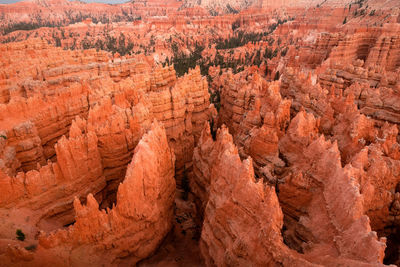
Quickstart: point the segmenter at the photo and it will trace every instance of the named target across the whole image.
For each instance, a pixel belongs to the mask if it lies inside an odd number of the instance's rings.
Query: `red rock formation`
[[[399,124],[400,122],[400,116],[399,118],[400,111],[397,99],[398,99],[397,88],[380,87],[376,88],[372,87],[367,84],[363,83],[364,84],[355,84],[347,88],[344,93],[345,95],[351,93],[355,95],[356,97],[355,101],[359,107],[360,112],[376,120],[383,121],[381,122],[387,121],[392,123]]]
[[[198,139],[203,122],[208,119],[209,98],[206,80],[201,77],[199,68],[193,70],[184,77],[177,79],[172,66],[164,68],[155,67],[151,74],[152,67],[141,57],[125,60],[116,60],[107,64],[108,56],[104,52],[84,51],[83,53],[53,49],[44,43],[27,42],[19,45],[4,45],[2,49],[7,66],[3,73],[3,81],[1,88],[10,95],[1,108],[1,116],[4,120],[4,128],[7,139],[7,146],[15,148],[17,158],[21,164],[21,170],[28,171],[36,168],[38,163],[44,165],[49,158],[55,161],[54,145],[63,134],[67,134],[72,120],[76,115],[89,119],[101,141],[99,146],[108,180],[122,179],[133,148],[153,117],[165,124],[170,143],[177,154],[177,170],[183,171],[191,160],[194,141]],[[34,64],[20,71],[18,79],[12,71],[27,54],[31,55]],[[118,147],[106,141],[107,137],[112,139],[123,150],[127,147],[129,151],[117,151]],[[51,55],[57,64],[51,65],[45,60]],[[133,108],[131,114],[125,112],[125,108]],[[114,113],[112,121],[109,117],[109,112]],[[119,142],[127,139],[127,146]],[[14,84],[14,88],[10,88],[9,84]],[[114,166],[121,171],[113,170]],[[60,61],[63,54],[64,61]],[[21,78],[24,82],[17,82]],[[118,163],[111,163],[117,159]],[[105,134],[105,140],[101,138]],[[143,129],[135,133],[139,129]]]
[[[380,66],[384,68],[388,71],[394,71],[397,67],[396,65],[398,61],[399,41],[397,37],[397,33],[399,30],[399,24],[385,24],[384,28],[371,28],[364,32],[360,28],[360,32],[352,35],[348,35],[343,37],[332,51],[329,57],[333,60],[336,58],[340,58],[345,62],[351,62],[358,59],[365,61],[364,67]]]
[[[284,166],[284,162],[279,158],[278,141],[283,135],[290,120],[290,113],[291,101],[281,97],[279,82],[275,82],[269,83],[258,74],[245,71],[235,76],[240,77],[246,77],[246,80],[239,80],[242,82],[228,82],[221,88],[221,109],[219,115],[220,123],[226,123],[235,134],[234,139],[239,149],[239,153],[242,158],[250,156],[254,159],[254,164],[256,176],[267,180],[272,184],[276,184],[276,179],[271,172],[276,167],[280,168]]]
[[[15,46],[7,45],[2,47],[7,68],[3,72],[1,88],[10,93],[10,84],[16,88],[7,100],[1,105],[2,131],[0,155],[1,163],[1,184],[5,191],[0,202],[0,214],[9,214],[2,224],[0,235],[3,240],[11,240],[15,235],[15,229],[20,228],[26,233],[28,242],[35,242],[39,230],[51,231],[74,222],[72,205],[74,196],[83,201],[86,194],[92,194],[101,207],[111,207],[118,199],[118,186],[125,178],[128,164],[141,137],[149,128],[154,117],[165,125],[166,139],[177,157],[178,181],[186,169],[190,169],[193,148],[200,135],[201,127],[209,116],[209,99],[206,79],[201,77],[199,68],[192,70],[185,76],[177,79],[172,66],[164,68],[150,65],[140,56],[134,59],[115,59],[107,63],[108,57],[104,52],[87,51],[83,52],[55,49],[43,43],[26,42]],[[156,238],[152,235],[147,236],[153,241],[145,251],[137,251],[136,261],[152,254],[172,225],[163,219],[160,227],[161,235]],[[18,80],[11,70],[17,67],[22,57],[30,55],[37,64],[21,70]],[[11,251],[0,250],[0,254],[5,253],[14,259],[25,255],[21,250],[10,247]],[[65,59],[52,65],[48,63],[49,56]],[[54,254],[38,251],[32,264],[36,264],[38,257]],[[168,200],[173,199],[173,194],[168,194]],[[82,214],[81,219],[91,221]],[[20,167],[28,172],[20,172]],[[121,237],[115,233],[116,240]],[[168,176],[175,176],[173,171]],[[172,210],[167,215],[172,217]]]
[[[217,85],[222,89],[220,93],[221,95],[221,111],[219,115],[220,124],[225,123],[233,134],[235,136],[240,129],[240,124],[243,119],[245,114],[251,110],[255,102],[257,96],[261,90],[265,89],[266,85],[264,81],[260,76],[250,72],[242,72],[234,75],[230,72],[224,73],[220,78],[221,83]]]
[[[22,228],[33,238],[39,229],[48,230],[56,229],[74,221],[72,209],[73,196],[81,198],[92,192],[101,201],[101,197],[98,193],[105,187],[105,179],[103,175],[100,154],[97,147],[98,139],[94,132],[86,128],[86,123],[78,119],[72,123],[68,140],[64,137],[59,140],[55,147],[58,160],[56,164],[51,162],[37,170],[33,170],[26,173],[20,173],[15,177],[10,177],[1,172],[2,192],[0,202],[2,214],[9,214],[3,225],[9,225],[1,228],[1,235],[11,239],[14,235],[13,229]]]
[[[374,121],[360,113],[355,104],[353,95],[349,94],[346,98],[339,96],[337,97],[330,95],[328,99],[330,104],[325,111],[321,119],[322,127],[319,127],[325,135],[332,136],[332,140],[337,141],[338,147],[341,153],[341,158],[342,162],[348,163],[351,158],[368,144],[375,142],[375,138],[378,133],[374,126],[375,126]]]
[[[45,262],[40,256],[45,255],[45,259],[52,255],[51,263],[63,266],[72,266],[86,264],[95,265],[108,264],[119,264],[123,259],[125,263],[133,264],[149,255],[156,249],[170,229],[172,224],[175,187],[174,172],[174,165],[175,157],[168,145],[164,127],[155,122],[136,147],[132,161],[129,165],[124,182],[119,186],[117,196],[117,203],[112,209],[100,210],[98,203],[91,193],[87,197],[86,205],[82,205],[76,197],[74,203],[76,215],[76,222],[66,230],[61,230],[46,236],[42,234],[39,238],[39,247],[35,257],[25,264],[32,266]]]
[[[283,97],[287,98],[292,99],[292,107],[295,111],[299,111],[302,108],[309,112],[319,116],[323,116],[325,109],[329,106],[328,95],[328,90],[323,90],[318,82],[316,85],[315,77],[310,73],[306,74],[302,73],[296,68],[288,68],[284,74],[282,75],[280,92]]]
[[[164,79],[174,73],[170,66],[169,73],[164,71],[155,76],[155,80],[148,94],[148,98],[152,105],[150,110],[155,118],[164,123],[171,147],[173,148],[177,158],[177,172],[181,172],[190,164],[195,143],[199,137],[201,132],[202,126],[209,116],[208,111],[209,106],[208,93],[208,88],[206,80],[200,76],[200,69],[198,68],[189,72],[189,74],[179,79],[174,87],[168,87]]]
[[[267,265],[380,266],[384,259],[385,237],[388,237],[385,263],[398,263],[400,220],[400,149],[397,126],[400,122],[398,102],[399,76],[399,5],[397,0],[373,0],[353,2],[349,0],[307,1],[181,1],[142,0],[113,6],[56,0],[36,1],[0,6],[0,43],[0,134],[0,265],[127,265],[133,265],[155,252],[155,257],[142,261],[143,266],[159,264],[202,265],[201,254],[207,265]],[[15,240],[16,229],[24,230],[26,241]],[[52,26],[20,31],[24,27],[36,27],[35,22]],[[202,68],[185,69],[194,62]],[[169,231],[161,250],[155,251]],[[173,209],[175,184],[178,192]],[[220,12],[236,13],[211,17]],[[195,242],[200,236],[200,248]],[[207,79],[200,74],[208,73]]]
[[[145,1],[151,4],[147,7],[140,4],[128,3],[117,5],[111,5],[100,3],[88,3],[76,1],[54,0],[37,0],[33,1],[23,1],[11,4],[0,4],[0,11],[4,16],[0,24],[5,31],[9,27],[22,22],[27,23],[34,23],[43,24],[43,26],[56,25],[67,25],[71,23],[84,21],[88,16],[93,20],[105,23],[113,21],[122,21],[120,20],[130,21],[144,15],[164,15],[168,13],[176,11],[179,7],[180,3],[172,0],[166,5],[161,5],[160,1]]]
[[[317,135],[315,130],[318,125],[312,115],[306,115],[301,111],[292,122],[285,137],[280,141],[280,150],[287,160],[291,170],[283,176],[284,181],[279,187],[279,199],[286,216],[288,226],[294,223],[298,225],[287,229],[295,229],[293,233],[286,233],[295,244],[297,236],[302,240],[307,240],[307,245],[297,244],[299,249],[314,255],[315,251],[325,250],[331,245],[331,257],[340,257],[369,262],[382,262],[384,254],[385,244],[377,241],[377,234],[372,232],[369,223],[369,218],[363,214],[363,198],[360,194],[359,184],[352,177],[352,169],[351,164],[342,169],[340,158],[340,154],[336,143],[332,143]],[[304,129],[314,129],[312,134]],[[366,250],[359,250],[362,245]],[[331,221],[329,224],[323,222]],[[296,146],[297,150],[292,149]]]
[[[202,183],[203,187],[207,192],[193,190],[195,194],[200,193],[199,197],[206,203],[200,248],[208,266],[226,266],[246,264],[258,265],[271,265],[280,263],[286,265],[300,264],[306,266],[307,264],[300,256],[290,250],[284,245],[280,233],[283,217],[275,192],[274,188],[255,181],[251,158],[241,162],[237,150],[232,142],[232,137],[224,127],[218,130],[216,143],[212,141],[208,125],[203,132],[202,137],[194,157],[194,165],[203,172],[201,177],[195,177],[193,183]],[[208,162],[200,161],[197,157],[203,153],[209,156]],[[197,180],[203,177],[207,180]],[[209,195],[205,198],[201,194]]]
[[[218,130],[217,141],[213,142],[208,125],[204,131],[194,156],[195,173],[192,182],[194,194],[205,203],[204,218],[200,247],[208,266],[227,266],[238,264],[270,265],[278,263],[288,267],[294,264],[309,265],[316,263],[331,266],[339,264],[362,265],[362,262],[378,265],[383,259],[385,245],[377,240],[376,233],[371,232],[368,217],[364,215],[361,197],[355,191],[349,175],[349,170],[341,167],[339,153],[337,147],[317,136],[315,121],[311,114],[305,119],[301,112],[294,120],[289,128],[288,137],[282,139],[284,152],[290,163],[298,161],[294,168],[300,172],[298,176],[288,174],[283,185],[279,185],[279,196],[284,209],[292,203],[292,207],[296,207],[313,214],[308,217],[304,214],[299,218],[304,228],[297,228],[300,235],[306,238],[305,234],[312,235],[308,242],[304,257],[284,245],[281,233],[283,218],[274,188],[255,180],[251,158],[241,162],[238,153],[226,128]],[[302,168],[313,162],[308,155],[316,159],[316,166],[307,172],[322,172],[313,174],[318,181],[312,182],[308,176],[302,177]],[[286,152],[294,147],[304,147],[304,151],[297,151],[291,154]],[[314,186],[322,186],[320,190],[306,190]],[[323,164],[334,164],[335,168],[328,167]],[[335,172],[334,176],[323,172]],[[335,160],[325,158],[336,156]],[[343,207],[349,211],[342,213]],[[289,197],[293,193],[297,197]],[[209,160],[203,157],[209,155]],[[307,135],[312,132],[316,135]],[[300,161],[300,155],[304,155]]]

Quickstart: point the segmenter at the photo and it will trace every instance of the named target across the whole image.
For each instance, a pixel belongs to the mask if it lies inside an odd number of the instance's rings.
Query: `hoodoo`
[[[296,266],[400,266],[400,2],[396,0],[215,0],[134,0],[122,3],[116,0],[98,1],[36,0],[0,0],[0,267],[19,266]]]

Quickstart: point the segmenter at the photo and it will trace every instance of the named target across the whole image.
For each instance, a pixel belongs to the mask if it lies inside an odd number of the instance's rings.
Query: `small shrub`
[[[221,97],[220,99],[220,94],[219,90],[215,90],[214,92],[210,94],[210,103],[214,104],[214,106],[217,110],[217,112],[219,112],[221,105],[220,101]]]
[[[288,47],[285,47],[281,52],[281,56],[284,57],[285,57],[288,51]]]
[[[277,71],[274,78],[274,81],[276,81],[280,79],[280,75],[279,71]]]
[[[33,251],[36,250],[37,246],[38,245],[33,245],[35,244],[31,245],[24,248],[29,251]]]
[[[211,134],[214,141],[216,141],[216,136],[217,132],[218,131],[214,130],[214,120],[212,117],[210,121],[209,120],[210,130]]]
[[[21,241],[24,241],[25,239],[25,235],[22,231],[21,229],[17,229],[16,231],[17,239]]]

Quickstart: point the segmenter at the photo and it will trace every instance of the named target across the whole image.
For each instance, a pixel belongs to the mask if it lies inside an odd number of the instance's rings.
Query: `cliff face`
[[[45,27],[54,25],[63,26],[70,24],[82,22],[89,24],[92,22],[100,22],[104,24],[115,21],[133,21],[145,16],[164,16],[168,14],[175,13],[182,4],[180,1],[171,0],[169,1],[134,1],[122,4],[112,5],[100,3],[88,3],[76,1],[56,0],[43,0],[39,1],[26,1],[10,4],[0,4],[0,11],[3,15],[0,25],[0,32],[8,32],[17,25],[21,23],[27,25]]]
[[[148,133],[144,135],[135,149],[133,158],[128,167],[125,178],[118,188],[117,197],[117,204],[106,212],[98,210],[98,204],[91,194],[87,196],[86,206],[82,206],[79,200],[75,199],[74,206],[76,213],[76,222],[70,229],[57,232],[47,237],[39,237],[39,244],[44,247],[58,251],[60,246],[67,250],[77,251],[69,259],[71,265],[80,262],[79,254],[82,253],[82,247],[86,247],[88,253],[92,255],[93,251],[97,254],[95,259],[88,259],[90,264],[111,263],[115,264],[122,258],[129,257],[132,264],[146,257],[155,250],[172,226],[175,185],[174,172],[174,164],[175,158],[173,152],[169,148],[164,128],[159,123],[155,122]]]
[[[47,235],[43,233],[39,236],[39,244],[38,251],[33,259],[26,264],[33,266],[46,262],[46,259],[50,259],[50,263],[65,266],[72,266],[86,264],[94,265],[107,264],[118,264],[123,258],[125,262],[133,264],[146,257],[156,249],[171,228],[174,211],[173,207],[175,190],[174,167],[175,157],[168,145],[165,129],[158,122],[154,122],[149,132],[144,135],[135,149],[133,158],[128,167],[125,178],[118,188],[117,203],[112,209],[99,210],[99,204],[91,193],[87,196],[86,204],[82,205],[78,198],[74,199],[75,223],[67,229],[58,231]],[[9,253],[19,248],[15,246]]]
[[[4,130],[7,137],[5,149],[14,148],[20,167],[16,170],[28,171],[37,168],[37,163],[44,165],[48,159],[56,161],[54,145],[64,134],[68,135],[68,130],[74,117],[79,116],[87,119],[100,139],[99,147],[108,181],[123,177],[123,173],[135,145],[153,117],[165,124],[169,141],[177,156],[177,168],[182,172],[191,158],[191,152],[187,153],[182,152],[193,150],[194,142],[199,136],[203,122],[208,119],[209,96],[205,79],[201,77],[199,69],[194,70],[184,77],[177,79],[173,67],[165,68],[156,67],[151,74],[151,67],[142,56],[135,59],[114,60],[108,63],[109,58],[104,52],[86,51],[81,55],[77,52],[66,51],[52,48],[43,43],[27,42],[26,45],[5,45],[2,49],[7,68],[3,72],[2,90],[8,96],[1,108],[1,116],[4,121]],[[20,60],[28,54],[34,63],[21,70],[17,78],[12,72]],[[52,57],[55,63],[49,64],[48,59]],[[127,146],[122,145],[121,141],[126,140]],[[113,114],[110,120],[109,113]],[[106,141],[112,138],[112,142]]]
[[[186,7],[192,7],[198,5],[209,10],[211,14],[226,13],[232,13],[241,11],[241,10],[249,8],[251,6],[259,5],[259,1],[257,0],[248,1],[240,0],[221,1],[219,0],[215,1],[205,0],[197,1],[189,0],[185,0],[184,5]]]
[[[194,146],[200,135],[202,126],[209,116],[209,98],[206,79],[202,78],[198,68],[178,79],[172,66],[163,68],[154,65],[144,57],[128,58],[112,58],[106,52],[86,51],[68,51],[51,47],[45,43],[28,41],[20,44],[8,44],[1,47],[7,68],[2,69],[1,87],[8,97],[1,105],[2,136],[0,146],[2,196],[0,200],[0,211],[4,216],[0,234],[3,240],[12,240],[16,229],[22,228],[29,242],[36,242],[39,230],[48,232],[75,223],[76,230],[65,231],[56,236],[43,239],[52,252],[37,253],[48,259],[47,255],[58,255],[61,260],[69,257],[64,254],[66,247],[58,247],[60,242],[80,252],[82,241],[96,251],[99,246],[109,247],[116,242],[121,242],[109,258],[109,262],[131,256],[133,263],[146,257],[155,250],[171,227],[173,212],[172,206],[176,183],[169,180],[176,175],[179,184],[184,172],[191,169],[191,160]],[[147,169],[154,178],[148,182],[159,189],[140,189],[145,198],[136,200],[134,206],[129,206],[132,189],[137,191],[137,177],[133,185],[118,186],[128,177],[137,175],[127,168],[144,133],[149,130],[154,119],[165,126],[154,126],[155,136],[149,142],[162,141],[161,145],[153,144],[149,152],[141,152],[140,160],[163,165],[149,166],[139,163],[135,164]],[[112,220],[118,227],[113,230],[101,223],[98,230],[106,235],[114,236],[115,241],[106,240],[100,244],[94,244],[96,233],[84,235],[88,229],[97,229],[95,225],[88,226],[88,222],[105,220],[105,213],[97,208],[111,208],[116,202],[118,207],[106,221]],[[126,217],[139,215],[131,215],[140,205],[148,219],[139,227],[134,226],[124,234],[117,233],[129,223]],[[23,248],[12,249],[0,252],[6,259],[19,261],[26,256]],[[102,253],[97,252],[87,261],[97,263],[104,260]],[[26,68],[17,67],[28,56],[35,64],[26,64]],[[38,264],[40,256],[31,257],[33,253],[28,253],[31,265]],[[127,252],[124,247],[130,239],[137,247]],[[147,241],[141,244],[143,231],[156,232],[148,235]],[[167,176],[165,186],[154,179]],[[89,193],[88,206],[80,206],[79,201],[84,202]],[[164,205],[160,211],[153,210],[153,205]],[[75,255],[68,260],[71,264],[80,257]],[[154,198],[148,206],[143,202],[148,201],[146,197]],[[20,69],[18,77],[13,73],[12,69]],[[77,215],[74,217],[73,198]],[[163,194],[167,196],[160,200],[158,196]],[[166,153],[172,153],[167,161]],[[126,207],[128,214],[122,212]],[[126,240],[120,238],[126,234]]]
[[[201,251],[208,266],[226,266],[248,264],[256,265],[293,264],[310,265],[294,252],[290,251],[283,243],[280,233],[283,217],[274,188],[266,185],[261,181],[256,182],[251,159],[241,161],[237,149],[233,144],[232,136],[228,132],[227,128],[218,129],[217,138],[210,156],[214,156],[208,167],[210,171],[208,172],[210,182],[206,187],[208,191],[208,198],[204,213],[204,219],[200,245]],[[202,138],[212,139],[206,128]],[[202,149],[202,145],[197,148]]]
[[[367,67],[379,66],[389,71],[395,71],[398,60],[399,42],[397,35],[399,28],[398,24],[386,24],[384,27],[368,29],[364,31],[357,32],[352,35],[347,35],[343,37],[332,51],[330,55],[330,59],[340,58],[348,62],[359,59],[364,61],[364,67],[369,68]]]
[[[238,152],[241,158],[252,157],[255,177],[277,187],[279,202],[284,214],[284,224],[283,237],[289,247],[305,254],[308,259],[315,263],[334,264],[333,259],[339,257],[343,262],[351,259],[370,263],[383,261],[385,246],[385,239],[378,241],[376,231],[382,236],[387,236],[392,225],[396,225],[394,202],[396,202],[398,145],[396,141],[397,130],[396,126],[375,120],[362,114],[362,109],[358,109],[355,94],[360,95],[360,86],[351,86],[345,93],[332,87],[329,91],[316,84],[313,76],[294,72],[289,68],[279,82],[268,82],[247,70],[235,76],[247,77],[251,85],[249,89],[237,82],[227,79],[223,82],[223,78],[231,77],[229,72],[221,76],[221,109],[219,115],[220,123],[226,123],[234,133],[233,140],[238,147]],[[218,162],[216,149],[222,149],[218,142],[213,144],[212,138],[204,136],[194,154],[194,178],[191,185],[198,199],[202,200],[200,210],[205,209],[205,205],[210,197],[210,185],[212,181],[212,166]],[[349,245],[348,240],[369,244],[364,251]],[[323,251],[329,251],[330,260],[324,260],[316,256]],[[348,210],[346,220],[340,217],[344,209]],[[293,100],[293,106],[289,100],[282,99],[281,94]],[[331,223],[325,222],[334,219]]]
[[[200,248],[208,266],[229,266],[237,264],[271,265],[280,264],[285,266],[322,264],[326,266],[336,266],[337,264],[378,265],[383,259],[385,244],[377,240],[376,232],[371,232],[368,217],[363,214],[363,204],[362,199],[350,177],[351,168],[341,168],[340,155],[336,145],[324,140],[316,134],[316,121],[313,116],[300,113],[293,120],[281,142],[282,151],[294,169],[288,168],[283,184],[279,185],[279,202],[274,188],[266,184],[260,179],[256,180],[251,159],[240,161],[238,150],[233,144],[233,139],[225,126],[218,130],[216,141],[213,141],[208,125],[204,130],[194,156],[195,174],[192,181],[194,194],[205,203],[203,227],[200,243]],[[289,213],[290,218],[300,218],[299,223],[303,225],[293,228],[289,223],[285,223],[285,243],[294,248],[292,237],[288,231],[296,229],[295,236],[307,241],[307,247],[304,247],[303,255],[299,254],[285,245],[281,233],[284,219],[280,206]],[[298,209],[306,213],[296,215],[293,209]],[[203,153],[210,156],[206,161]],[[325,166],[331,164],[337,167]]]
[[[274,178],[270,171],[276,167],[283,167],[284,163],[279,157],[278,142],[284,133],[287,126],[290,120],[290,113],[291,101],[287,99],[282,99],[278,82],[269,83],[257,73],[253,73],[249,70],[232,76],[229,72],[226,77],[221,76],[221,79],[227,78],[221,91],[221,109],[219,115],[220,123],[225,123],[233,134],[235,142],[238,145],[240,157],[244,158],[248,156],[252,157],[254,161],[255,170],[257,177],[262,177],[274,184]],[[238,82],[232,81],[233,77],[237,78]]]
[[[140,0],[118,5],[90,4],[60,0],[36,0],[0,6],[0,225],[0,265],[15,266],[137,265],[142,266],[266,266],[375,266],[400,262],[400,151],[398,127],[400,123],[399,90],[399,0],[255,1],[212,1]]]
[[[74,218],[72,207],[73,196],[80,198],[85,197],[89,192],[97,196],[101,202],[101,196],[100,191],[106,186],[106,181],[102,171],[101,157],[97,146],[98,140],[94,132],[87,129],[85,122],[78,119],[72,123],[68,140],[65,136],[59,140],[55,147],[58,160],[55,164],[49,161],[47,165],[41,167],[37,170],[33,170],[26,173],[19,173],[13,178],[2,173],[2,191],[0,203],[2,214],[9,214],[7,220],[2,223],[9,225],[9,229],[5,228],[1,229],[1,236],[11,238],[14,234],[10,229],[15,229],[15,227],[23,227],[21,220],[25,219],[28,220],[30,227],[27,229],[33,237],[38,229],[51,230],[73,222]]]
[[[155,75],[155,86],[151,88],[147,95],[148,99],[152,104],[150,111],[156,119],[164,123],[171,147],[173,148],[177,158],[177,163],[176,167],[178,173],[182,173],[187,168],[189,168],[195,143],[196,143],[200,135],[202,127],[205,121],[208,121],[209,115],[209,101],[208,86],[206,80],[200,76],[200,69],[196,68],[187,75],[179,79],[174,87],[170,87],[165,83],[166,73],[160,73],[160,75]],[[169,70],[174,72],[171,66]]]
[[[215,14],[228,13],[232,13],[241,11],[250,8],[274,9],[283,8],[298,8],[300,7],[305,8],[309,8],[317,6],[319,2],[315,0],[302,0],[298,1],[294,0],[277,0],[273,1],[269,0],[234,0],[224,1],[216,0],[218,1],[204,0],[197,1],[193,0],[185,0],[183,6],[186,7],[192,7],[198,5],[209,10],[210,12]],[[348,4],[351,2],[348,0],[330,0],[323,2],[324,6],[334,7],[343,6]]]
[[[342,168],[340,160],[340,153],[336,143],[327,142],[324,137],[315,134],[317,125],[312,115],[306,115],[301,111],[292,121],[285,136],[280,140],[280,150],[290,166],[288,171],[283,178],[284,182],[279,187],[279,198],[283,209],[287,215],[287,225],[290,225],[292,220],[297,220],[298,225],[294,227],[296,233],[287,233],[293,241],[298,237],[302,240],[307,240],[307,246],[298,249],[314,253],[322,248],[326,249],[330,246],[331,256],[340,255],[341,257],[374,263],[383,261],[385,243],[378,242],[376,233],[371,231],[368,218],[363,211],[363,197],[360,193],[359,184],[352,179],[353,170],[351,164]],[[369,244],[363,246],[366,250],[360,249],[361,244]],[[332,220],[329,224],[322,222]]]
[[[357,84],[357,83],[345,89],[344,94],[353,94],[355,97],[355,101],[360,108],[360,112],[382,123],[386,121],[391,123],[398,124],[400,123],[400,119],[399,117],[400,111],[398,105],[398,95],[396,92],[398,91],[399,85],[394,88],[384,86],[375,88],[370,86],[366,83]]]

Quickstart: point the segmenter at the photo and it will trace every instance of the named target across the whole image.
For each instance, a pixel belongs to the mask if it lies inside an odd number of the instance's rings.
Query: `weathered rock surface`
[[[305,240],[305,244],[297,249],[312,254],[321,249],[328,250],[331,257],[340,257],[375,263],[383,262],[385,246],[384,242],[378,242],[376,232],[370,232],[369,219],[364,213],[363,209],[364,199],[360,193],[359,184],[353,178],[353,168],[350,164],[342,168],[340,154],[337,144],[326,141],[324,137],[316,135],[317,122],[312,115],[307,115],[301,111],[292,121],[285,136],[280,140],[280,150],[290,166],[288,172],[283,176],[284,182],[279,185],[279,200],[286,215],[288,229],[294,229],[290,226],[295,220],[298,225],[294,227],[296,233],[287,233],[291,239]],[[359,249],[362,245],[366,249]]]
[[[1,87],[7,92],[13,92],[1,106],[1,121],[2,131],[0,155],[1,162],[0,179],[2,196],[0,202],[0,211],[2,215],[1,239],[5,242],[14,238],[16,229],[22,229],[27,236],[28,242],[36,242],[39,230],[51,231],[75,222],[73,207],[74,198],[84,202],[87,194],[91,194],[91,205],[88,212],[79,213],[82,220],[92,220],[84,217],[86,213],[102,214],[93,212],[93,207],[110,208],[118,201],[119,184],[125,179],[128,165],[141,138],[150,128],[152,120],[156,119],[165,126],[166,139],[174,154],[173,170],[167,176],[174,177],[176,167],[178,183],[186,170],[190,170],[193,150],[205,121],[210,117],[207,81],[201,77],[199,67],[178,79],[172,66],[163,68],[154,65],[143,57],[109,60],[107,53],[93,51],[75,52],[54,48],[45,43],[28,41],[22,44],[1,46],[7,67],[3,73]],[[134,262],[146,257],[155,250],[171,227],[171,222],[173,214],[172,208],[158,227],[159,236],[148,235],[148,247],[142,244],[143,251],[138,251]],[[18,77],[11,73],[28,53],[35,63],[22,70]],[[21,249],[15,249],[9,259],[21,258]],[[51,57],[65,60],[51,63]],[[97,256],[87,260],[101,262]],[[169,190],[167,201],[174,198]],[[1,249],[0,254],[7,253],[12,252]],[[153,154],[148,154],[149,159],[154,160]],[[137,206],[146,205],[137,200]],[[120,236],[113,232],[114,237],[118,240]],[[130,251],[121,258],[134,253]],[[87,245],[94,239],[87,239]],[[41,77],[35,76],[39,70]],[[131,240],[143,240],[142,237]],[[94,205],[94,197],[98,204]],[[175,182],[172,187],[175,192]]]
[[[175,265],[196,266],[266,265],[305,266],[380,266],[384,263],[400,264],[400,149],[398,131],[400,120],[398,103],[399,77],[399,34],[400,10],[398,0],[256,1],[210,1],[140,0],[118,5],[90,4],[60,0],[35,0],[0,7],[0,231],[0,265],[30,266],[125,265],[154,266]],[[23,242],[16,238],[16,229],[21,229],[27,237]]]
[[[241,162],[237,148],[233,144],[233,140],[226,127],[218,130],[216,142],[212,140],[210,128],[206,125],[194,156],[194,164],[201,174],[195,172],[191,185],[202,184],[193,188],[194,194],[207,203],[204,209],[204,219],[200,245],[201,250],[208,266],[225,266],[251,264],[256,266],[280,264],[285,266],[321,264],[325,266],[351,265],[364,266],[378,266],[383,260],[385,244],[377,240],[376,233],[371,232],[368,217],[363,214],[362,198],[354,186],[347,169],[341,167],[337,146],[328,142],[321,137],[306,134],[305,129],[316,129],[314,118],[310,115],[305,119],[303,113],[299,113],[289,128],[287,136],[282,142],[288,149],[292,146],[305,147],[298,155],[304,155],[296,168],[300,173],[287,176],[285,183],[279,186],[279,201],[274,188],[265,184],[259,179],[256,183],[251,158]],[[300,215],[300,223],[304,223],[299,234],[312,234],[313,238],[308,240],[308,248],[304,250],[304,255],[299,254],[285,245],[281,233],[283,222],[283,214],[278,203],[282,197],[283,209],[290,201],[292,206],[311,213],[310,217]],[[319,156],[311,170],[322,171],[321,176],[306,178],[300,169],[314,162],[307,158],[308,154],[312,157]],[[297,152],[290,154],[285,152],[290,163],[295,160]],[[208,162],[200,157],[202,153],[210,155]],[[327,167],[323,164],[335,164],[336,168]],[[297,185],[294,191],[289,190],[293,183]],[[314,187],[321,186],[319,190],[306,190]],[[333,171],[336,175],[328,175],[324,173]],[[329,160],[324,157],[335,157]],[[318,180],[311,182],[313,178]]]
[[[256,176],[268,180],[272,185],[276,182],[271,171],[276,167],[284,167],[284,162],[279,158],[278,141],[283,135],[290,120],[290,113],[291,101],[287,99],[282,99],[280,92],[280,84],[276,82],[269,83],[257,73],[252,73],[248,70],[236,75],[240,82],[235,82],[230,80],[230,73],[227,74],[227,81],[221,90],[221,109],[219,115],[220,123],[226,123],[231,131],[234,133],[234,139],[239,149],[239,154],[243,159],[249,156],[253,157]],[[245,76],[247,79],[239,79]]]
[[[2,225],[7,227],[1,227],[1,237],[13,238],[14,234],[13,229],[22,228],[33,238],[40,229],[47,230],[56,229],[74,221],[72,207],[73,197],[83,198],[90,193],[102,200],[100,193],[107,183],[103,174],[100,154],[97,146],[98,140],[94,132],[87,129],[85,123],[78,119],[72,123],[68,139],[64,137],[59,140],[55,148],[58,159],[56,163],[49,162],[37,170],[33,170],[26,173],[18,173],[15,177],[11,177],[1,172],[1,197],[0,204],[2,216]]]
[[[287,265],[294,264],[309,265],[295,252],[290,251],[284,244],[280,232],[282,227],[283,217],[274,188],[264,184],[260,181],[256,182],[252,165],[252,160],[248,159],[242,162],[239,157],[238,150],[233,144],[232,136],[228,133],[228,129],[224,127],[218,130],[216,142],[212,140],[209,127],[205,127],[202,136],[202,141],[196,149],[202,153],[206,152],[210,157],[209,162],[200,162],[194,156],[194,165],[203,170],[202,178],[207,179],[199,182],[195,172],[194,183],[202,182],[205,192],[193,190],[196,195],[198,191],[206,195],[205,199],[200,193],[199,197],[206,203],[202,233],[200,243],[200,248],[208,266],[227,266],[249,264],[257,266],[266,265],[283,264]]]
[[[82,205],[77,197],[74,201],[74,207],[76,214],[74,225],[65,230],[60,230],[48,235],[42,233],[39,239],[39,246],[34,258],[24,264],[34,266],[40,263],[46,263],[46,258],[52,257],[51,263],[63,266],[75,266],[85,264],[97,266],[104,264],[119,264],[123,259],[125,263],[133,264],[151,254],[158,246],[171,228],[174,210],[173,208],[175,189],[174,169],[175,155],[169,147],[164,127],[157,122],[153,122],[149,132],[145,134],[137,146],[123,182],[118,188],[117,203],[112,209],[99,210],[99,204],[91,193],[87,197],[86,204]]]
[[[1,108],[1,116],[5,133],[7,137],[5,149],[14,149],[21,167],[9,171],[28,171],[36,168],[38,163],[43,166],[48,159],[56,161],[54,145],[62,135],[67,134],[72,121],[77,115],[87,119],[100,139],[99,147],[108,181],[122,178],[133,149],[152,119],[156,118],[165,125],[169,141],[177,156],[177,169],[181,172],[189,165],[195,140],[199,137],[203,122],[208,120],[209,112],[208,87],[198,68],[178,80],[172,67],[162,68],[156,66],[151,74],[152,66],[142,57],[108,62],[108,56],[105,52],[85,51],[81,53],[52,48],[45,43],[27,42],[24,45],[3,45],[4,58],[7,63],[3,76],[2,89],[11,95]],[[34,64],[20,72],[18,78],[12,72],[26,54],[30,54]],[[49,56],[54,57],[56,64],[51,65],[48,61]],[[39,77],[35,76],[38,71],[43,74]],[[65,58],[62,62],[60,54]],[[22,78],[23,82],[17,80]]]

